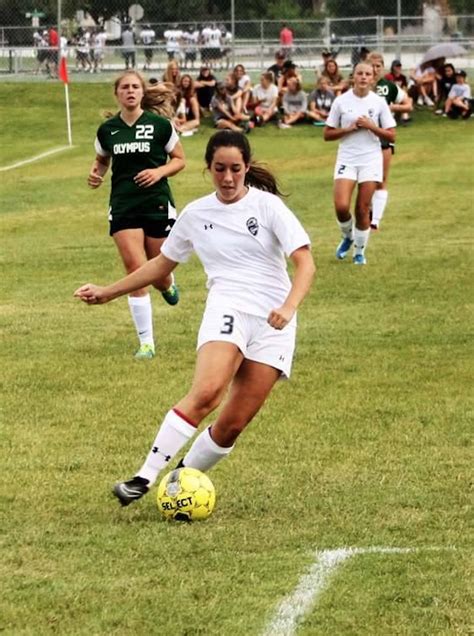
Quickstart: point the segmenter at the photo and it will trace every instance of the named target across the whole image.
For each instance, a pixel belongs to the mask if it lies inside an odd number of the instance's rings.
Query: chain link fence
[[[59,30],[62,38],[61,51],[67,56],[71,73],[117,71],[124,68],[126,58],[140,69],[146,67],[149,72],[162,72],[171,57],[176,59],[182,67],[197,69],[202,62],[209,63],[217,70],[224,70],[240,62],[250,71],[259,71],[268,67],[274,62],[275,53],[282,50],[302,69],[312,69],[322,64],[321,51],[329,49],[342,68],[349,68],[356,60],[361,47],[382,52],[389,61],[394,58],[401,58],[405,67],[414,67],[428,47],[441,42],[455,42],[464,46],[469,53],[458,62],[467,67],[474,67],[474,15],[442,15],[434,9],[425,10],[422,16],[395,16],[375,15],[367,17],[327,17],[319,19],[267,20],[245,20],[235,19],[232,11],[213,22],[182,21],[178,24],[153,20],[156,15],[143,14],[136,8],[124,14],[96,20],[80,11],[72,15],[62,15],[59,29],[56,23],[46,22],[46,15],[36,12],[26,19],[29,24],[0,24],[0,75],[39,75],[47,72],[47,62],[51,55],[50,29]],[[133,34],[125,44],[124,33],[127,29]],[[103,43],[98,45],[98,33]],[[208,34],[214,30],[214,39]],[[208,56],[212,48],[214,57]]]

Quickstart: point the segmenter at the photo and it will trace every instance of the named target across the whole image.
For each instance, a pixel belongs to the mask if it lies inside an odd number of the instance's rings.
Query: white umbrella
[[[456,43],[446,42],[434,46],[429,49],[425,54],[422,59],[421,64],[434,60],[441,58],[454,57],[465,55],[467,52],[465,48],[460,45]]]

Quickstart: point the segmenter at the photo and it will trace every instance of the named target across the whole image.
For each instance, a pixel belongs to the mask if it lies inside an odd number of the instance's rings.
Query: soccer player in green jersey
[[[367,61],[372,65],[374,72],[374,91],[386,100],[393,115],[408,113],[413,110],[413,103],[411,98],[396,84],[384,78],[384,61],[383,56],[379,53],[373,52],[368,56]],[[383,182],[378,184],[372,199],[372,208],[371,229],[375,231],[378,230],[388,201],[388,195],[387,184],[392,154],[394,154],[395,148],[395,144],[382,141],[383,159]]]
[[[142,76],[134,71],[127,71],[118,77],[115,83],[115,95],[120,108],[119,113],[105,121],[98,129],[95,144],[96,156],[88,177],[88,185],[94,189],[102,185],[106,171],[112,164],[112,182],[109,211],[110,233],[116,244],[127,273],[133,272],[150,259],[157,256],[176,219],[176,211],[168,179],[185,168],[185,156],[178,136],[168,118],[156,114],[156,110],[170,114],[165,92],[158,86],[147,87]],[[151,300],[147,287],[131,292],[128,298],[129,305],[140,343],[139,348],[135,355],[136,359],[147,359],[155,356]],[[155,286],[169,304],[175,305],[180,298],[172,274]]]

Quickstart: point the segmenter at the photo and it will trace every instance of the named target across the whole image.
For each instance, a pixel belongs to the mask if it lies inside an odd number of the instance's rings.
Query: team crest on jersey
[[[374,109],[369,109],[368,112],[369,117],[373,117],[374,113]]]
[[[257,219],[255,217],[251,217],[247,220],[246,224],[249,231],[253,236],[256,236],[258,232],[259,227]]]

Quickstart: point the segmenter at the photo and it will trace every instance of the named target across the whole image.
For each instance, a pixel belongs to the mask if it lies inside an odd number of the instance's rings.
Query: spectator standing
[[[34,35],[34,45],[36,48],[37,53],[36,54],[37,64],[35,73],[38,74],[43,71],[43,66],[46,71],[49,71],[49,53],[48,44],[47,31],[44,31],[42,35],[37,30]]]
[[[144,29],[140,33],[140,39],[144,47],[144,58],[145,56],[144,70],[149,70],[151,67],[153,56],[153,44],[155,43],[156,35],[155,31],[152,29],[150,24],[146,24]]]
[[[50,73],[52,77],[57,77],[59,46],[60,44],[58,32],[52,26],[48,31],[49,60],[49,65]]]
[[[124,30],[122,34],[122,53],[124,58],[126,70],[130,69],[134,69],[136,64],[136,59],[135,38],[133,33],[129,25],[125,25]]]
[[[93,71],[97,73],[103,69],[103,65],[105,56],[105,51],[107,36],[102,26],[98,31],[92,34],[91,41],[91,55],[93,66]]]
[[[194,68],[195,61],[196,63],[198,47],[200,36],[199,30],[195,26],[191,26],[190,28],[184,31],[182,37],[184,44],[184,68],[187,69],[189,64],[191,69],[195,69]]]
[[[208,25],[204,27],[201,33],[201,38],[203,47],[201,60],[203,64],[208,64],[211,68],[215,68],[220,62],[222,52],[221,47],[221,42],[222,34],[219,28],[214,24],[212,25]]]
[[[181,60],[181,42],[183,33],[176,23],[171,29],[167,29],[164,33],[164,38],[166,42],[166,49],[168,61],[176,60],[179,64]]]
[[[280,30],[279,39],[281,51],[284,53],[285,57],[290,57],[292,53],[294,38],[293,32],[285,22]]]

